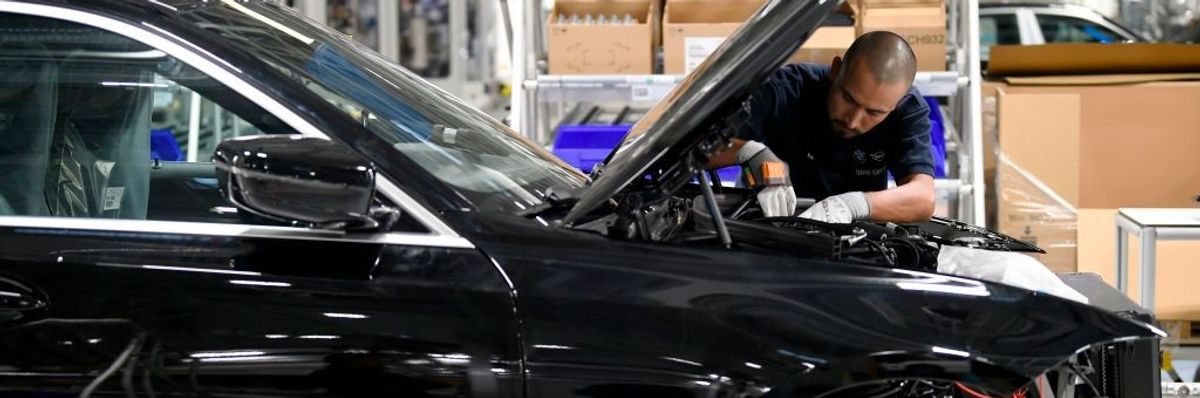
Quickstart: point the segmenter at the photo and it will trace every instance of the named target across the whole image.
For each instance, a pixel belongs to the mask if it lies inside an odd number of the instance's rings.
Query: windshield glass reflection
[[[370,132],[390,144],[397,154],[408,158],[454,190],[480,210],[518,212],[540,204],[547,192],[577,188],[586,184],[586,177],[516,132],[360,44],[325,27],[314,25],[285,7],[272,3],[246,3],[234,6],[223,4],[191,10],[183,15],[202,27],[216,31],[267,64],[299,82],[306,88],[348,115]]]

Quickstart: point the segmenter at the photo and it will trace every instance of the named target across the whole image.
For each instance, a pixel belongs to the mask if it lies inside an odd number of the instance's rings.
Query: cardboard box
[[[665,7],[663,21],[663,53],[665,74],[686,74],[696,67],[761,6],[761,0],[745,1],[668,1]]]
[[[992,46],[987,72],[993,76],[1041,76],[1103,74],[1110,78],[1114,74],[1144,74],[1191,73],[1200,70],[1200,45],[1157,43],[1091,44],[1075,43],[1065,44]]]
[[[1006,77],[984,84],[984,130],[988,132],[989,100],[995,105],[990,110],[998,137],[999,154],[994,159],[996,175],[997,212],[1001,232],[1032,240],[1049,250],[1074,245],[1076,269],[1099,274],[1110,283],[1115,284],[1115,209],[1123,207],[1198,207],[1194,200],[1200,189],[1200,162],[1195,161],[1200,135],[1195,133],[1200,117],[1200,73],[1131,74],[1127,72],[1162,67],[1164,60],[1180,54],[1143,53],[1136,62],[1106,52],[1125,55],[1130,49],[1105,44],[1085,47],[1098,54],[1073,53],[1068,57],[1091,59],[1078,68],[1064,67],[1070,60],[1020,56],[1026,52],[992,52],[992,63],[1000,60],[1004,71],[1054,71],[1067,76]],[[1156,314],[1161,319],[1200,320],[1200,297],[1191,286],[1200,273],[1196,263],[1200,255],[1200,242],[1162,241],[1158,243]],[[1134,263],[1138,250],[1137,237],[1130,237],[1130,297],[1137,297],[1138,268]],[[1055,270],[1067,255],[1063,250],[1048,261]],[[1081,71],[1119,72],[1125,74],[1073,75]],[[1171,51],[1170,47],[1152,46],[1160,51]],[[984,146],[992,144],[985,133]]]
[[[762,0],[741,0],[723,1],[701,0],[670,0],[665,7],[663,23],[664,74],[687,74],[697,66],[734,32],[763,4]],[[857,29],[852,26],[825,26],[817,29],[795,54],[789,59],[789,63],[811,63],[830,64],[834,56],[842,56],[857,36]]]
[[[656,0],[615,0],[571,1],[557,1],[547,21],[549,69],[550,74],[653,74],[653,45],[656,41],[655,16]],[[637,23],[632,25],[609,24],[603,25],[588,25],[564,23],[559,21],[559,15],[588,15],[631,15],[637,19]]]
[[[946,3],[942,0],[859,0],[857,1],[849,1],[846,3],[853,3],[853,7],[858,9],[871,8],[895,8],[918,7],[927,7],[943,5]]]
[[[998,205],[996,185],[997,177],[997,165],[996,154],[999,144],[998,125],[998,100],[997,95],[1000,88],[1004,83],[988,80],[983,82],[981,89],[981,126],[984,161],[984,178],[988,187],[985,191],[985,204],[987,225],[992,226],[998,226],[997,211]]]
[[[999,134],[1001,151],[1077,208],[1157,207],[1196,207],[1195,197],[1200,191],[1200,162],[1195,160],[1200,137],[1194,130],[1200,121],[1200,81],[1175,81],[1117,85],[1080,86],[1076,85],[1017,86],[1010,83],[999,90]]]
[[[857,20],[860,34],[875,31],[891,31],[905,38],[913,49],[918,62],[918,71],[945,71],[947,62],[947,39],[946,16],[944,4],[939,3],[933,6],[894,8],[879,8],[865,7],[861,10],[861,14]]]
[[[1200,254],[1200,241],[1167,241],[1159,240],[1156,249],[1155,313],[1159,320],[1200,320],[1200,293],[1196,293],[1195,282],[1200,276],[1200,267],[1196,267]],[[1090,272],[1098,274],[1108,283],[1115,286],[1115,263],[1116,259],[1115,232],[1115,219],[1116,209],[1078,209],[1078,267],[1081,272]],[[1140,253],[1140,240],[1135,236],[1129,236],[1129,296],[1136,301],[1140,294],[1140,267],[1138,260]]]
[[[826,26],[817,29],[795,54],[789,59],[787,63],[804,63],[831,64],[834,57],[841,57],[857,37],[857,30],[853,27],[845,27]]]
[[[1189,110],[1200,109],[1200,82],[1157,82],[1119,85],[1078,85],[1077,77],[1061,80],[1060,85],[1015,85],[1012,81],[996,88],[998,129],[1000,153],[996,160],[997,225],[1000,232],[1031,241],[1048,250],[1047,265],[1058,271],[1070,269],[1071,247],[1076,249],[1075,262],[1091,252],[1078,241],[1085,221],[1075,211],[1082,208],[1157,207],[1196,207],[1195,196],[1200,190],[1200,162],[1194,161],[1196,148],[1200,148],[1200,134],[1194,134],[1195,125],[1200,125],[1200,113]],[[1110,241],[1114,232],[1110,229],[1103,232]],[[1052,79],[1043,78],[1039,84],[1049,84]]]

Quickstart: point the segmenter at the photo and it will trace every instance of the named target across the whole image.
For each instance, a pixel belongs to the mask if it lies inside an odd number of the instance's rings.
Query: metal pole
[[[297,6],[305,16],[323,25],[328,23],[326,4],[326,0],[297,0]]]
[[[212,122],[213,126],[212,131],[213,141],[213,148],[215,149],[217,143],[221,143],[222,137],[223,120],[222,109],[215,103],[213,103],[213,107]]]
[[[727,229],[713,192],[710,181],[707,174],[703,172],[697,172],[700,180],[700,186],[708,208],[710,216],[718,233],[719,238],[726,249],[730,249],[732,243],[730,235]]]
[[[985,209],[986,183],[984,176],[984,155],[982,137],[981,90],[980,51],[979,12],[979,5],[977,1],[969,0],[958,0],[967,2],[967,12],[966,18],[963,22],[967,31],[967,66],[969,82],[968,106],[966,110],[969,144],[971,171],[970,181],[972,186],[971,197],[972,201],[971,210],[971,220],[973,224],[986,227],[986,213]]]
[[[512,34],[515,40],[510,48],[512,64],[510,85],[512,93],[511,100],[511,125],[514,129],[528,137],[534,137],[533,132],[530,128],[526,98],[528,93],[523,83],[527,80],[527,69],[526,65],[529,58],[526,54],[526,45],[529,41],[526,32],[524,12],[510,14],[512,18],[511,22]],[[509,4],[523,10],[529,2],[534,0],[515,0]]]
[[[384,0],[377,3],[378,21],[379,52],[388,59],[394,62],[399,62],[400,49],[399,38],[400,28],[399,1],[394,1]]]
[[[1124,216],[1118,212],[1117,216],[1116,235],[1116,259],[1115,263],[1116,267],[1114,276],[1117,289],[1122,293],[1128,294],[1127,288],[1128,280],[1128,265],[1127,261],[1128,251],[1128,232],[1122,222]]]
[[[1147,15],[1147,29],[1150,33],[1149,38],[1156,41],[1163,39],[1163,30],[1159,22],[1160,20],[1159,16],[1160,0],[1149,0],[1149,7]]]
[[[1155,304],[1156,252],[1157,228],[1146,228],[1141,231],[1140,242],[1141,249],[1140,256],[1140,290],[1139,294],[1141,298],[1139,304],[1144,308],[1152,312],[1155,312]]]
[[[529,14],[525,17],[531,34],[531,44],[528,45],[532,48],[533,63],[529,65],[532,69],[530,73],[531,76],[537,76],[540,72],[538,63],[546,60],[547,55],[545,27],[544,23],[546,20],[542,12],[542,0],[528,0],[530,3],[527,10]]]
[[[449,5],[449,33],[451,50],[450,55],[450,62],[449,79],[452,83],[455,92],[461,92],[467,81],[466,67],[469,61],[467,51],[469,45],[468,8],[466,0],[450,0]]]
[[[514,61],[512,57],[511,49],[513,48],[514,42],[513,24],[512,17],[510,13],[509,4],[508,0],[498,0],[499,7],[504,21],[504,28],[509,50],[510,48],[510,65],[513,65]]]
[[[189,103],[190,109],[188,121],[189,125],[186,158],[188,162],[197,162],[198,154],[199,136],[201,112],[201,108],[202,97],[198,94],[193,92],[190,97]]]

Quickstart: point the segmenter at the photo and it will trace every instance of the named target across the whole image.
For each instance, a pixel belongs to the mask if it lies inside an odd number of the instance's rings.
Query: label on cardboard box
[[[918,61],[918,71],[946,71],[946,18],[944,6],[939,4],[935,6],[900,8],[869,8],[864,10],[864,15],[858,20],[861,33],[876,31],[889,31],[904,37],[913,49]]]
[[[1047,254],[1038,254],[1033,256],[1054,272],[1072,272],[1076,269],[1077,247],[1076,239],[1077,221],[1075,209],[1068,204],[1064,204],[1054,192],[1050,191],[1035,177],[1023,171],[1006,157],[1001,154],[998,165],[998,231],[1022,241],[1033,244],[1045,250]]]
[[[697,67],[725,41],[727,37],[684,37],[685,52],[685,74],[689,73]]]
[[[669,86],[650,84],[633,84],[631,87],[631,91],[630,95],[631,101],[638,102],[648,102],[657,101],[665,97],[670,91],[673,88]]]

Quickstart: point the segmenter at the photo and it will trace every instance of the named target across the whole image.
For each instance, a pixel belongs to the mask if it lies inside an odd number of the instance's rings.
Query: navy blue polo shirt
[[[791,177],[797,196],[817,199],[852,191],[879,191],[887,188],[887,171],[898,179],[913,174],[934,175],[934,163],[931,150],[929,108],[915,87],[909,90],[886,119],[870,131],[847,140],[834,131],[829,119],[827,99],[832,84],[829,65],[792,64],[783,67],[754,92],[750,101],[750,117],[746,126],[738,132],[738,138],[762,142],[789,165]]]

